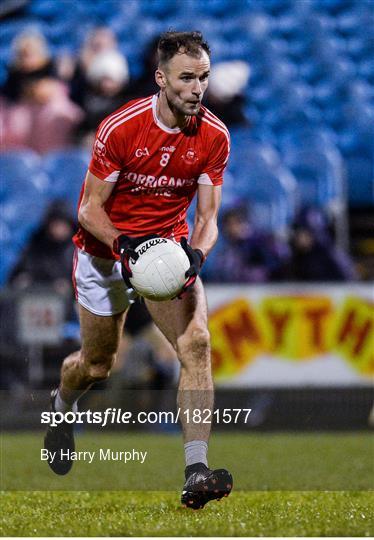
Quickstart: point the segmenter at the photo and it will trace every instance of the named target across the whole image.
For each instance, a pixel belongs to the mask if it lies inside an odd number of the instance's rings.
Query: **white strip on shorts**
[[[73,276],[73,281],[75,290],[76,298],[79,304],[94,314],[102,316],[110,316],[123,312],[130,306],[130,302],[125,283],[122,277],[120,261],[105,259],[93,256],[77,248],[74,255]]]

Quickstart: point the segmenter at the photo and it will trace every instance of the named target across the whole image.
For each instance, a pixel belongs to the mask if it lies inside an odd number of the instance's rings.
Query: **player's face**
[[[201,105],[201,101],[208,84],[208,79],[210,68],[210,62],[209,57],[205,51],[202,51],[201,56],[197,58],[186,54],[177,54],[169,61],[164,72],[164,89],[170,108],[175,112],[182,115],[197,115]]]

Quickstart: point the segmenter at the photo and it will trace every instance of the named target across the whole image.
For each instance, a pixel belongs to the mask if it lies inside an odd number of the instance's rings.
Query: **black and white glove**
[[[115,240],[113,244],[113,251],[120,256],[122,276],[128,288],[133,288],[129,278],[133,276],[130,268],[129,263],[130,258],[135,262],[139,257],[138,253],[135,251],[137,246],[146,241],[154,238],[158,238],[159,236],[155,234],[146,235],[141,237],[130,237],[124,234],[120,234]]]
[[[185,272],[185,277],[188,278],[181,292],[178,296],[179,300],[190,290],[191,290],[201,270],[202,265],[205,259],[203,252],[199,249],[195,249],[191,247],[188,243],[186,238],[182,236],[180,244],[186,253],[190,262],[190,268]]]

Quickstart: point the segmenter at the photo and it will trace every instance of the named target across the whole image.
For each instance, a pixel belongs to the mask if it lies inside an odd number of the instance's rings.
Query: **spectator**
[[[352,262],[347,254],[335,246],[329,230],[328,222],[325,216],[320,210],[311,208],[306,208],[301,211],[294,224],[291,242],[292,256],[290,263],[289,278],[296,281],[312,281],[316,282],[337,281],[346,281],[358,279],[357,273]]]
[[[159,39],[159,35],[157,37],[151,40],[145,49],[143,57],[143,63],[142,76],[138,79],[130,83],[127,90],[127,99],[132,99],[144,97],[158,92],[159,88],[155,81],[155,71],[158,65],[158,56],[157,51]]]
[[[14,53],[14,57],[9,69],[7,78],[1,92],[8,100],[17,102],[23,97],[26,86],[30,83],[46,77],[52,77],[56,75],[56,66],[50,55],[47,43],[43,35],[33,30],[27,30],[16,37],[12,45]]]
[[[250,74],[250,69],[248,63],[241,61],[229,61],[212,65],[209,80],[209,84],[205,99],[205,105],[227,125],[245,125],[247,122],[243,109],[246,102],[245,96],[243,92],[248,82]]]
[[[71,97],[73,101],[82,106],[84,102],[85,97],[89,83],[87,79],[87,73],[92,63],[96,56],[104,52],[113,51],[118,51],[118,46],[116,36],[110,28],[104,26],[95,28],[91,33],[89,33],[81,51],[77,62],[75,68],[71,82]]]
[[[34,80],[30,80],[24,85],[22,100],[18,103],[2,103],[0,114],[0,124],[2,128],[2,150],[26,147],[39,153],[43,153],[53,150],[57,150],[72,144],[75,128],[83,119],[83,111],[69,99],[65,85],[58,80],[50,77],[46,77]]]
[[[71,240],[75,227],[75,223],[69,211],[60,203],[56,203],[51,206],[38,230],[33,235],[11,275],[9,281],[11,286],[19,289],[23,289],[36,285],[48,285],[65,298],[67,318],[71,318],[73,310],[73,292],[71,278],[71,272],[74,247]]]
[[[245,283],[259,283],[282,279],[284,275],[284,271],[289,254],[288,246],[273,236],[256,231],[250,221],[249,214],[247,208],[238,206],[230,209],[225,212],[222,219],[222,233],[224,241],[222,248],[214,260],[214,271],[207,275],[207,280],[220,282]]]
[[[80,129],[82,135],[88,136],[96,131],[98,124],[109,114],[124,104],[126,100],[125,92],[129,77],[129,72],[126,58],[118,52],[113,50],[100,53],[92,61],[87,71],[87,78],[89,85],[82,100],[82,106],[86,114],[84,122],[81,124]]]

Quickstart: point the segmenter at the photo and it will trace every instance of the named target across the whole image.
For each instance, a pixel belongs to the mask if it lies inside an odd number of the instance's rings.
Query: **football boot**
[[[49,425],[44,440],[44,448],[48,450],[48,463],[53,472],[59,475],[64,475],[69,472],[74,462],[70,458],[71,454],[75,449],[73,430],[73,424],[70,424],[65,421],[55,426]],[[55,413],[55,402],[58,390],[57,388],[51,391],[50,406],[50,411]],[[68,454],[68,456],[62,454]]]
[[[212,500],[219,500],[229,495],[233,486],[233,479],[231,474],[225,469],[219,469],[211,470],[202,463],[197,463],[186,467],[185,472],[186,480],[182,492],[181,501],[184,506],[195,510],[203,508],[208,501]]]

